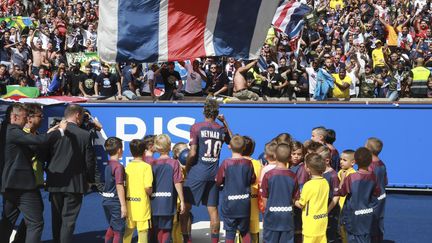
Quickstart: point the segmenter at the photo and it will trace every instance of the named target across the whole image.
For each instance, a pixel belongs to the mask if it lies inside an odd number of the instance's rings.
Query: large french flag
[[[311,12],[311,8],[305,4],[298,2],[294,0],[285,0],[280,3],[277,9],[276,13],[273,18],[272,25],[286,34],[291,38],[296,38],[299,34],[303,28],[304,22],[303,20],[304,16]]]
[[[104,0],[99,2],[100,6],[100,16],[98,34],[98,51],[102,60],[108,62],[116,62],[132,60],[142,62],[159,62],[188,59],[205,56],[229,56],[246,59],[257,59],[278,4],[277,0]]]

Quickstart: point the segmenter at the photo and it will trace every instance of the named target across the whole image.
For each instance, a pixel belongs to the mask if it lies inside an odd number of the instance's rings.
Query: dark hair
[[[111,156],[116,155],[119,149],[122,149],[122,141],[120,138],[114,137],[109,137],[105,142],[104,146],[107,153]]]
[[[251,137],[247,136],[243,136],[245,143],[242,155],[245,156],[250,156],[254,153],[255,147],[255,142]]]
[[[211,99],[207,99],[205,102],[204,107],[204,112],[203,112],[205,117],[208,118],[216,119],[216,118],[219,114],[219,105],[216,100]]]
[[[133,157],[141,157],[144,153],[144,141],[139,139],[133,139],[129,144],[130,151]]]
[[[144,148],[145,150],[149,150],[152,145],[153,147],[154,143],[155,135],[146,135],[143,139],[144,144]]]
[[[371,164],[372,160],[372,154],[368,149],[364,147],[361,147],[357,149],[354,154],[354,158],[359,168],[366,168]]]
[[[42,113],[42,109],[41,106],[35,103],[29,103],[25,105],[26,107],[27,113],[28,111],[28,116],[33,116],[39,113]]]
[[[89,68],[92,69],[92,66],[89,64],[85,66],[85,68]]]
[[[84,110],[80,105],[76,104],[69,104],[66,108],[64,112],[64,117],[67,118],[68,118],[72,116],[77,113],[82,114],[80,115],[84,114]]]
[[[336,132],[332,129],[327,129],[326,131],[325,142],[329,144],[333,144],[336,140]]]

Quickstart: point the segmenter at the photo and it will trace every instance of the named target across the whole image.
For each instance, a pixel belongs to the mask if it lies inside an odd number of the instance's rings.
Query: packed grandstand
[[[313,10],[305,17],[305,25],[296,44],[283,32],[273,26],[269,30],[258,61],[253,62],[226,57],[204,57],[191,60],[178,60],[171,63],[128,63],[106,64],[101,62],[97,54],[97,44],[99,9],[97,0],[59,0],[2,0],[0,4],[0,93],[6,99],[11,92],[29,96],[81,96],[91,98],[139,99],[146,96],[161,100],[184,99],[211,96],[226,98],[233,97],[249,100],[275,98],[316,100],[362,98],[382,98],[395,101],[401,98],[432,98],[432,34],[430,26],[432,19],[432,2],[424,0],[357,0],[301,1]],[[236,72],[242,66],[240,74],[248,84],[239,90],[235,88]],[[250,92],[243,96],[243,88]]]

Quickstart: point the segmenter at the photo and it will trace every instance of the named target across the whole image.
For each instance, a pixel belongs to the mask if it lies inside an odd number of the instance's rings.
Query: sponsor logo
[[[233,200],[241,200],[248,199],[250,196],[250,194],[244,194],[240,195],[230,195],[228,196],[228,200],[232,201]]]
[[[365,209],[357,210],[353,213],[356,215],[362,215],[369,214],[373,213],[373,208],[369,208]]]
[[[286,207],[269,207],[269,211],[272,212],[291,212],[292,210],[292,206],[288,206]]]

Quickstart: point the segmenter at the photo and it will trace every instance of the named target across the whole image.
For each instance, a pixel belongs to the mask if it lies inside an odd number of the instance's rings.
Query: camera
[[[49,124],[49,129],[50,129],[58,125],[63,120],[60,118],[53,118],[52,122]]]

